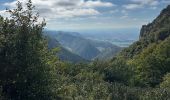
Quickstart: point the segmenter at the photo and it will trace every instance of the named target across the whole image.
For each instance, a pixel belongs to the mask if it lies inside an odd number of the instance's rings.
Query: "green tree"
[[[0,85],[2,88],[2,94],[9,99],[16,100],[45,100],[55,98],[55,86],[56,82],[55,69],[57,59],[53,54],[52,52],[49,52],[46,40],[45,39],[42,34],[43,28],[45,26],[45,22],[43,20],[40,24],[40,22],[38,22],[38,14],[34,13],[34,7],[32,4],[31,0],[29,0],[27,4],[26,3],[26,8],[27,9],[23,8],[21,1],[17,3],[17,8],[12,10],[7,11],[11,14],[11,19],[7,19],[3,20],[1,17],[0,24],[1,29],[0,32],[0,62],[1,68],[0,66],[1,71],[0,80]]]
[[[160,85],[161,88],[166,88],[170,89],[170,73],[169,73],[165,75],[163,79],[163,81]]]
[[[153,87],[157,85],[162,81],[162,77],[168,72],[170,71],[170,67],[169,69],[170,63],[170,44],[169,46],[170,41],[170,37],[169,36],[166,40],[162,41],[160,41],[157,45],[156,43],[152,44],[147,48],[143,50],[140,54],[136,56],[131,60],[129,60],[129,65],[133,70],[135,74],[134,73],[134,77],[132,77],[133,83],[139,86],[151,86]]]

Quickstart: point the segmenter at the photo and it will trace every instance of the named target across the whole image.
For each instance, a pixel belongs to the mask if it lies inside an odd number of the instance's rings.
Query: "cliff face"
[[[168,7],[163,10],[162,11],[158,17],[151,23],[150,23],[147,25],[143,25],[140,32],[140,40],[142,39],[146,40],[150,42],[155,42],[159,40],[163,40],[169,36],[170,34],[170,4]]]
[[[147,24],[149,25],[143,25],[141,29],[140,34],[139,41],[136,42],[129,47],[123,50],[120,54],[120,56],[125,56],[123,57],[131,58],[135,55],[139,54],[143,49],[147,48],[150,44],[155,43],[159,43],[159,42],[164,40],[170,36],[170,4],[168,7],[161,11],[161,12],[159,16],[154,20],[152,21],[154,22]]]

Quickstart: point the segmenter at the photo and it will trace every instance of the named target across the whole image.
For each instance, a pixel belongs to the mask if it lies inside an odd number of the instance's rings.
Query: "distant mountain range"
[[[56,39],[51,36],[48,38],[48,45],[50,49],[55,48],[59,47],[57,48],[59,48],[59,52],[57,54],[60,60],[74,62],[72,63],[83,62],[88,62],[90,61],[86,60],[79,56],[71,52],[65,48],[63,47],[62,46]]]
[[[108,42],[101,41],[88,39],[84,38],[81,34],[75,32],[71,32],[55,31],[46,31],[45,34],[50,37],[49,40],[49,47],[51,48],[55,47],[60,46],[61,50],[62,49],[60,53],[59,51],[59,56],[62,60],[66,60],[74,62],[85,61],[85,60],[88,61],[96,59],[102,60],[105,59],[105,60],[110,59],[119,52],[122,48],[112,44]]]
[[[133,43],[139,39],[138,36],[139,36],[138,32],[139,34],[139,29],[135,29],[133,28],[131,29],[114,29],[110,30],[112,29],[108,30],[110,29],[106,30],[102,30],[98,29],[98,30],[85,31],[81,32],[80,30],[80,34],[85,38],[95,40],[106,41],[111,43],[120,47],[127,47],[131,45]]]

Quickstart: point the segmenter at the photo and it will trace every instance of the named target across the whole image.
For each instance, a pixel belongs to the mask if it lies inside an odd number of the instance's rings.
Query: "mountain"
[[[154,87],[158,85],[163,81],[163,77],[168,73],[170,73],[170,26],[170,4],[168,7],[163,10],[162,11],[158,17],[151,23],[142,26],[139,38],[139,40],[127,48],[121,51],[119,55],[113,59],[112,58],[112,63],[118,62],[122,61],[118,59],[125,59],[124,65],[127,66],[128,66],[128,69],[131,69],[130,82],[132,82],[133,85],[140,86],[144,87],[144,86],[148,87],[149,86]],[[122,67],[125,68],[124,66]],[[133,75],[132,73],[133,71]]]
[[[115,57],[117,53],[121,51],[122,50],[118,47],[109,47],[111,48],[107,48],[94,58],[100,60],[109,60],[113,58],[114,55]]]
[[[50,35],[53,35],[57,41],[59,41],[60,44],[65,48],[71,52],[78,55],[83,58],[89,60],[97,59],[97,58],[99,59],[104,57],[108,57],[104,55],[106,54],[115,55],[117,53],[121,50],[121,48],[112,44],[108,42],[101,41],[88,39],[84,38],[79,34],[74,32],[70,32],[56,31],[57,32],[52,31],[48,33],[50,33]]]
[[[101,30],[103,29],[94,30],[80,31],[80,33],[83,37],[88,39],[95,40],[106,41],[111,43],[120,47],[127,47],[139,39],[138,36],[139,36],[138,31],[139,31],[138,29],[130,28],[128,29],[113,29]]]
[[[96,48],[88,41],[83,38],[76,35],[72,35],[72,33],[57,31],[59,32],[55,33],[54,32],[56,40],[60,42],[60,44],[71,52],[72,52],[86,59],[90,60],[95,56],[96,56],[100,53],[97,48]]]
[[[158,17],[151,23],[150,23],[147,25],[143,25],[141,29],[140,34],[139,41],[136,42],[129,47],[123,50],[120,54],[121,55],[128,58],[132,58],[133,56],[138,54],[142,52],[143,49],[147,48],[150,44],[155,43],[159,43],[161,41],[165,40],[170,34],[170,4],[166,9],[162,10],[162,11]]]
[[[50,49],[54,48],[59,47],[59,50],[57,54],[60,60],[73,62],[74,63],[84,62],[88,62],[88,61],[77,55],[71,52],[65,48],[63,47],[62,46],[54,37],[53,39],[53,35],[47,35],[49,33],[45,32],[46,35],[48,36],[48,45]]]
[[[110,43],[111,42],[107,42],[96,40],[91,40],[91,44],[99,50],[101,52],[93,59],[104,60],[108,60],[112,58],[112,57],[117,55],[117,53],[118,53],[124,48],[121,48]]]

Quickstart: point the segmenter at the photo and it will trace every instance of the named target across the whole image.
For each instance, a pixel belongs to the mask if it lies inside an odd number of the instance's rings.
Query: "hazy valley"
[[[170,100],[170,4],[169,0],[113,0],[105,0],[107,1],[98,0],[23,0],[15,1],[17,0],[1,0],[0,3],[0,72],[0,100]],[[7,6],[10,10],[3,10]],[[140,32],[138,31],[139,26],[141,27]],[[46,21],[42,19],[46,17]],[[61,29],[64,31],[56,31]],[[78,31],[70,31],[72,30],[80,30]],[[54,27],[55,31],[52,30]]]
[[[55,31],[47,31],[45,32],[47,36],[48,38],[49,36],[49,40],[59,41],[58,42],[56,45],[54,41],[54,44],[51,41],[49,45],[54,45],[57,46],[58,46],[59,43],[60,45],[61,46],[71,53],[72,53],[81,57],[82,58],[87,60],[88,61],[97,59],[102,60],[108,60],[110,59],[124,48],[122,47],[120,47],[113,44],[107,41],[92,39],[86,38],[88,37],[83,36],[79,33],[73,32]],[[66,58],[60,57],[64,60]],[[74,58],[75,57],[71,58],[74,59]]]

